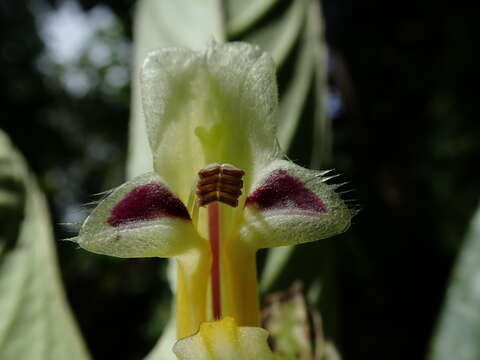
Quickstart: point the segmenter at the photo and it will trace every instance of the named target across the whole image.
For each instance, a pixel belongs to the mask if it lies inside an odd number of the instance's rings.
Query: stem
[[[208,217],[209,237],[210,241],[212,258],[211,277],[212,303],[213,317],[215,320],[220,319],[222,314],[221,307],[220,274],[220,208],[218,202],[215,202],[208,205]]]

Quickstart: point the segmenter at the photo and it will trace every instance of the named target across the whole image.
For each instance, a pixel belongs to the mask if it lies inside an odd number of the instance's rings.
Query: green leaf
[[[272,7],[276,4],[278,0],[225,0],[225,8],[227,15],[227,32],[229,36],[234,36],[244,31],[261,17]]]
[[[178,360],[172,350],[173,347],[177,339],[176,337],[176,333],[175,316],[172,316],[176,313],[173,305],[172,308],[171,315],[168,323],[164,329],[161,337],[154,347],[145,359],[146,360]]]
[[[4,223],[5,218],[2,217],[0,245],[3,249],[0,253],[0,360],[62,360],[66,359],[79,360],[90,359],[71,313],[68,307],[57,266],[56,255],[46,202],[35,181],[29,173],[22,157],[12,146],[6,136],[0,131],[0,195],[0,208],[17,209],[13,212],[19,214],[14,224],[17,228],[14,232],[3,233],[4,225],[13,225]],[[16,239],[9,238],[14,233],[19,235]],[[9,191],[13,191],[10,197],[3,196]]]
[[[241,40],[259,45],[264,50],[268,52],[274,59],[278,67],[282,65],[286,57],[297,39],[305,20],[305,16],[306,0],[297,0],[291,2],[290,6],[281,17],[276,18],[271,22],[260,28],[255,30]]]
[[[330,161],[331,153],[332,132],[330,120],[327,115],[326,106],[326,98],[328,90],[327,75],[327,70],[328,52],[324,36],[324,27],[320,4],[316,1],[311,1],[307,23],[309,38],[310,36],[314,55],[315,71],[315,102],[314,117],[313,142],[311,161],[311,168],[315,169],[319,169]]]
[[[215,40],[222,43],[225,39],[225,34],[223,26],[223,15],[220,0],[201,0],[197,1],[181,0],[169,1],[143,0],[138,2],[134,20],[134,53],[132,77],[132,92],[129,155],[127,170],[128,177],[132,178],[152,170],[152,156],[149,147],[145,127],[145,122],[142,110],[140,95],[139,73],[142,65],[148,53],[163,47],[184,47],[199,50],[204,48],[208,41]]]
[[[479,310],[480,298],[480,206],[471,222],[468,233],[454,269],[448,288],[446,299],[432,343],[429,360],[480,360],[480,314]]]
[[[325,97],[328,89],[327,80],[327,58],[328,54],[323,32],[323,20],[319,4],[316,0],[312,0],[309,4],[307,12],[305,29],[301,39],[302,43],[295,66],[296,71],[287,88],[280,99],[279,110],[278,139],[282,149],[288,150],[293,139],[304,110],[307,95],[313,85],[316,100],[313,118],[314,127],[312,157],[311,164],[313,168],[319,168],[330,156],[331,138],[330,123],[326,114]],[[287,265],[293,252],[294,247],[272,248],[268,253],[261,283],[261,291],[267,292],[282,273],[282,269]]]
[[[290,146],[298,126],[304,107],[309,90],[312,85],[312,78],[314,75],[314,56],[312,40],[306,28],[303,35],[302,44],[295,65],[296,70],[286,89],[281,98],[278,115],[278,130],[277,135],[279,143],[282,149],[288,150]]]
[[[170,315],[167,323],[164,328],[160,338],[144,360],[178,360],[172,350],[177,340],[176,317],[176,311],[175,302],[172,298],[170,309]],[[176,293],[177,266],[174,260],[170,260],[167,267],[166,276],[170,285],[171,293]]]
[[[266,263],[263,269],[260,284],[260,289],[262,293],[267,293],[270,291],[274,284],[281,274],[282,271],[287,264],[290,257],[295,247],[296,246],[283,246],[276,248],[270,249],[268,253]]]

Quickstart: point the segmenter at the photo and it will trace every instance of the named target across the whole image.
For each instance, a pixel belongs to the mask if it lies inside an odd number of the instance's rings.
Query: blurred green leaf
[[[305,14],[306,0],[298,0],[290,2],[292,3],[282,16],[276,18],[262,27],[255,30],[241,40],[259,45],[272,56],[278,66],[282,65],[286,57],[297,39],[305,20]]]
[[[313,83],[312,79],[314,75],[314,54],[313,49],[315,45],[311,43],[313,39],[308,32],[308,26],[304,32],[301,45],[295,66],[296,71],[290,81],[281,99],[279,106],[278,121],[278,138],[281,149],[288,150],[297,129],[304,107],[309,90]]]
[[[225,0],[225,8],[227,15],[227,32],[229,36],[234,36],[244,31],[263,16],[271,7],[275,5],[278,0]]]
[[[326,104],[326,100],[328,89],[328,71],[327,67],[328,55],[328,51],[324,36],[324,24],[320,4],[316,1],[311,1],[308,13],[307,25],[308,29],[308,36],[311,40],[311,44],[313,52],[315,72],[314,86],[315,94],[314,120],[313,133],[313,143],[310,167],[314,169],[319,169],[324,166],[330,161],[331,153],[331,143],[333,137],[330,120],[327,115]]]
[[[278,140],[283,150],[288,150],[295,135],[299,122],[310,119],[301,119],[309,91],[313,88],[315,96],[315,106],[313,110],[313,142],[311,164],[312,168],[320,168],[329,157],[331,144],[330,124],[326,113],[325,98],[328,90],[327,77],[327,58],[328,54],[323,32],[323,20],[319,3],[315,0],[311,0],[305,15],[305,28],[301,40],[302,44],[295,65],[295,71],[289,83],[280,100],[278,118]],[[287,264],[293,252],[293,247],[280,247],[269,250],[262,276],[261,288],[262,292],[268,292],[281,274],[283,269]]]
[[[287,264],[293,250],[294,250],[294,246],[283,246],[269,250],[266,263],[262,273],[260,285],[260,289],[263,293],[267,293],[273,286],[275,282],[281,274],[282,271]]]
[[[0,130],[0,222],[0,260],[2,259],[2,255],[10,248],[14,246],[18,237],[24,212],[25,198],[25,188],[23,178],[24,175],[22,165],[18,162],[14,161],[9,151],[10,145],[3,133]]]
[[[454,269],[448,288],[446,300],[433,340],[430,353],[430,360],[480,360],[480,314],[479,310],[480,302],[480,206],[472,219],[468,233]]]
[[[327,340],[324,335],[321,316],[318,311],[314,310],[308,306],[302,292],[304,287],[298,280],[287,291],[279,292],[270,295],[267,299],[268,304],[264,310],[264,323],[271,336],[271,341],[272,347],[276,355],[279,360],[309,359],[314,360],[340,360],[341,358],[333,343]]]
[[[0,269],[0,360],[62,360],[66,359],[79,360],[90,359],[71,313],[68,307],[57,266],[56,255],[46,202],[35,181],[29,173],[22,157],[12,146],[4,133],[0,131],[0,208],[5,209],[5,206],[18,215],[15,219],[9,218],[7,223],[6,218],[2,217],[0,226],[2,233],[0,240]],[[5,234],[3,228],[16,226],[18,231]],[[8,238],[14,233],[19,236],[15,239]],[[13,191],[11,196],[4,196],[9,191]]]
[[[161,337],[154,347],[145,359],[146,360],[176,360],[176,357],[172,350],[172,348],[176,341],[176,328],[175,323],[174,308],[172,308],[170,319],[167,325],[164,329]]]

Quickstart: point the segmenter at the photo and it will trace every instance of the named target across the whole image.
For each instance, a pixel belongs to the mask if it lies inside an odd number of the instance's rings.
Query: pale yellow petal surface
[[[186,203],[200,169],[211,163],[230,163],[246,171],[245,181],[248,185],[252,174],[262,168],[273,159],[277,151],[275,139],[275,111],[277,107],[277,92],[274,63],[271,57],[257,47],[243,43],[233,43],[220,45],[213,43],[202,53],[180,48],[167,48],[151,53],[145,62],[142,73],[142,97],[150,144],[154,159],[154,170],[169,183],[182,200]]]
[[[250,327],[238,327],[236,321],[229,316],[218,321],[202,323],[199,332],[195,335],[178,341],[174,347],[174,352],[180,360],[273,360],[274,357],[267,343],[268,333],[265,329]]]

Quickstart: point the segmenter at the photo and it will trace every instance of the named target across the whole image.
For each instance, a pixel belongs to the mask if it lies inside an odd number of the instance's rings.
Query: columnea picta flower
[[[202,323],[227,318],[224,329],[235,327],[260,327],[260,315],[256,265],[256,253],[258,249],[311,242],[347,231],[355,211],[349,208],[335,190],[339,185],[327,185],[326,172],[308,170],[286,160],[276,140],[277,89],[274,64],[270,56],[257,47],[244,43],[212,44],[202,53],[176,47],[163,49],[150,54],[144,64],[141,77],[143,106],[153,161],[154,172],[142,175],[116,188],[93,211],[83,224],[77,241],[82,248],[97,253],[120,257],[174,257],[177,261],[177,285],[176,302],[177,334],[179,339],[191,336],[199,331]]]

